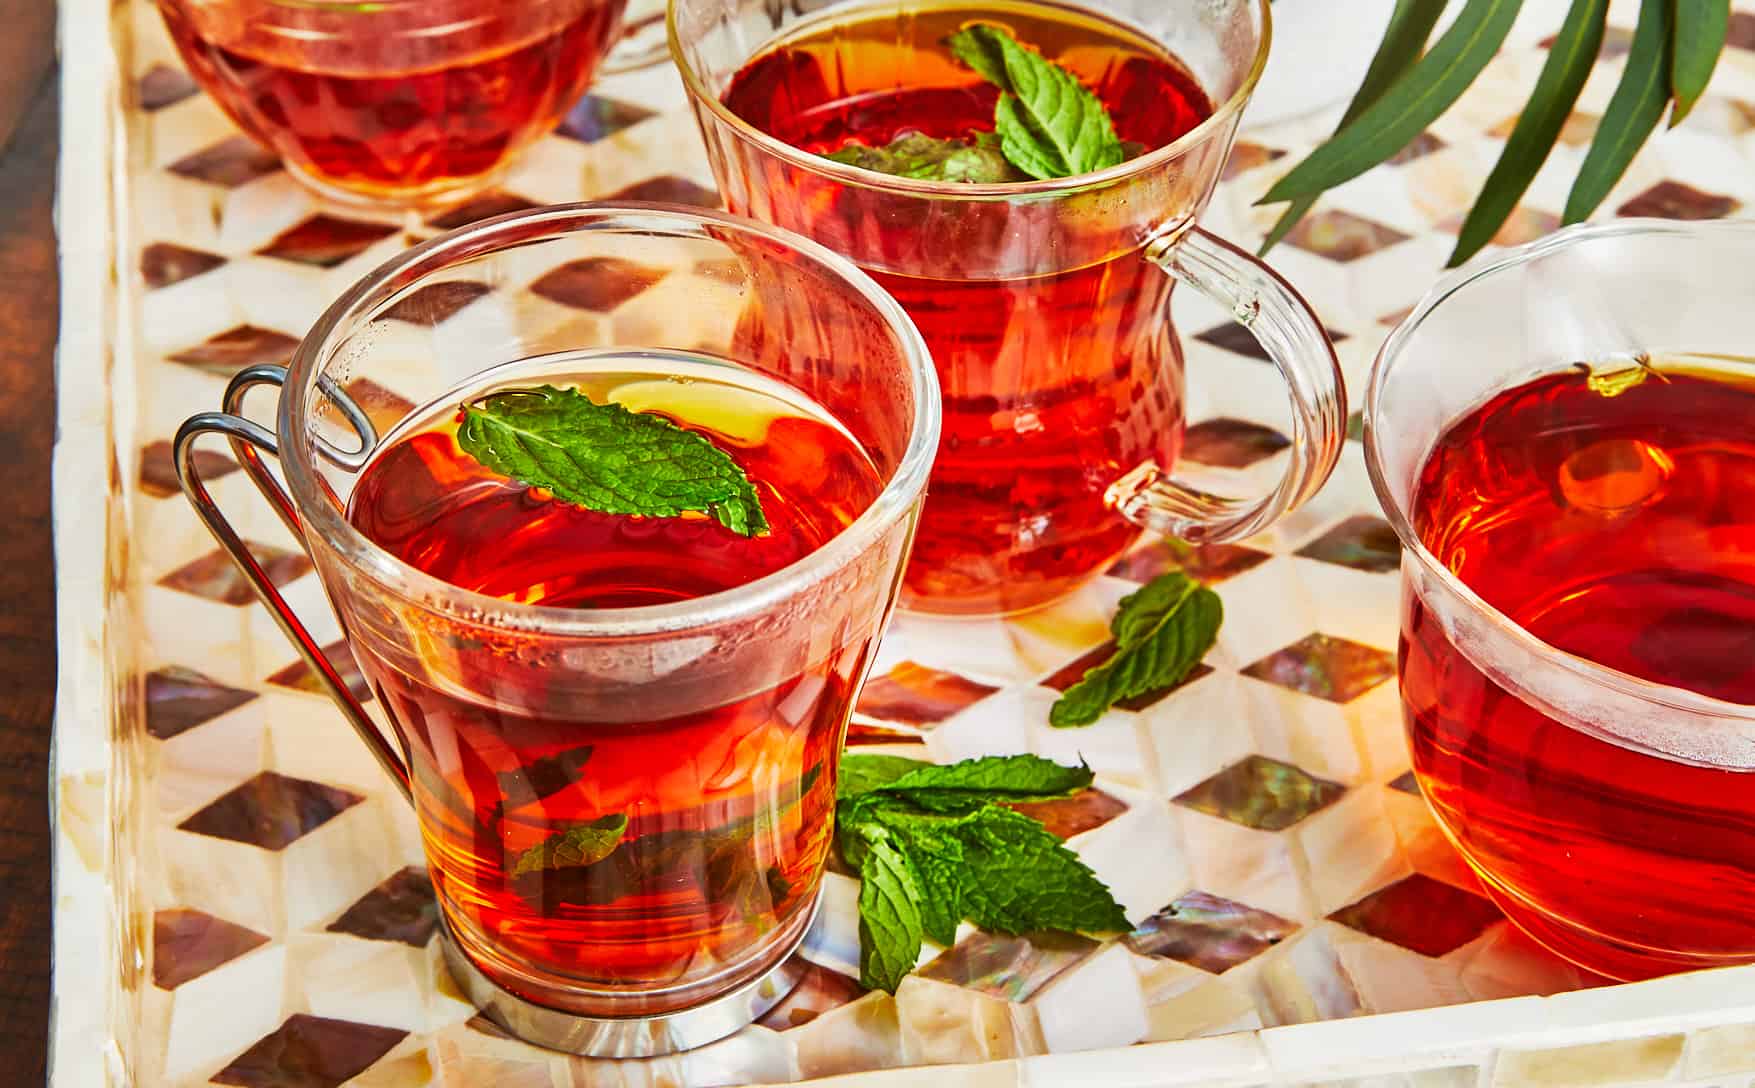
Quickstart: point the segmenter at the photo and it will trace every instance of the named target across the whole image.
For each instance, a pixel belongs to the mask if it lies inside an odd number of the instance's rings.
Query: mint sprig
[[[616,813],[592,821],[575,824],[553,833],[546,839],[517,855],[510,875],[514,878],[533,872],[586,867],[597,863],[610,855],[622,841],[628,826],[626,814]]]
[[[1006,159],[1033,178],[1046,180],[1099,171],[1123,162],[1126,154],[1105,106],[1070,71],[1021,44],[1005,29],[989,24],[974,24],[950,36],[946,43],[956,57],[1002,91],[995,113],[996,128]]]
[[[999,138],[995,133],[978,133],[969,140],[939,139],[917,132],[909,132],[897,137],[884,147],[876,149],[854,141],[824,156],[834,161],[886,174],[920,180],[959,182],[979,184],[1028,180],[1027,176],[1009,162],[1001,149]]]
[[[1089,670],[1052,705],[1049,724],[1063,728],[1093,724],[1117,702],[1175,685],[1187,675],[1212,647],[1223,619],[1223,605],[1217,594],[1177,571],[1160,576],[1120,602],[1111,626],[1117,651],[1104,663]]]
[[[545,489],[563,501],[604,513],[650,517],[674,517],[690,511],[708,513],[732,532],[748,537],[768,530],[757,491],[739,464],[704,436],[683,429],[658,414],[632,412],[620,404],[599,404],[576,390],[545,386],[498,391],[466,406],[456,439],[464,452],[488,468],[524,484]]]
[[[1068,796],[1091,786],[1089,767],[1067,767],[1033,756],[989,757],[942,766],[890,756],[849,755],[842,762],[837,805],[837,844],[845,861],[860,872],[861,983],[867,987],[893,992],[916,962],[924,938],[949,946],[963,918],[993,932],[1011,934],[1052,930],[1098,933],[1126,931],[1128,921],[1106,886],[1040,822],[1003,806]]]

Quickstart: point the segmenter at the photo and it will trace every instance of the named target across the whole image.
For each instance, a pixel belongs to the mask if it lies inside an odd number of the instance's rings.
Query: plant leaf
[[[1607,196],[1658,123],[1671,92],[1670,73],[1671,64],[1672,0],[1644,0],[1621,79],[1612,95],[1567,200],[1562,222],[1569,224],[1585,221]]]
[[[851,799],[879,788],[918,769],[936,766],[926,762],[897,756],[878,754],[847,754],[841,759],[837,780],[837,798]]]
[[[1517,16],[1522,0],[1469,0],[1456,20],[1431,49],[1370,106],[1276,183],[1259,203],[1271,203],[1318,194],[1362,174],[1403,149],[1457,100],[1496,53]]]
[[[963,913],[970,921],[994,933],[1017,934],[1047,929],[1091,933],[1124,932],[1131,928],[1109,889],[1072,851],[1034,819],[1003,808],[989,806],[955,827],[964,854]]]
[[[1675,25],[1671,83],[1675,101],[1670,123],[1673,128],[1686,117],[1707,87],[1726,42],[1731,0],[1675,0]]]
[[[882,794],[901,798],[929,812],[959,813],[971,811],[988,803],[1020,803],[1065,797],[1089,787],[1094,777],[1088,766],[1068,767],[1034,755],[981,757],[949,765],[924,765],[880,787]]]
[[[943,817],[916,813],[904,801],[893,800],[862,809],[861,817],[879,823],[892,837],[892,843],[907,856],[920,883],[922,895],[918,905],[925,936],[947,947],[954,943],[956,929],[963,916],[963,891],[966,869],[962,844],[954,833],[956,825],[973,817]]]
[[[881,827],[866,829],[864,858],[860,866],[861,886],[858,904],[861,945],[860,984],[869,989],[882,989],[892,994],[917,961],[924,933],[920,912],[921,888],[912,866]]]
[[[1530,96],[1498,160],[1463,223],[1447,266],[1455,267],[1480,250],[1500,229],[1547,159],[1593,67],[1604,36],[1609,0],[1573,0]]]
[[[854,141],[822,157],[835,161],[890,175],[922,180],[960,182],[979,184],[1029,180],[1026,175],[1006,159],[999,140],[993,133],[982,133],[970,140],[939,139],[917,132],[909,132],[897,137],[883,148],[873,148]]]
[[[1138,635],[1128,647],[1119,646],[1109,660],[1090,670],[1055,701],[1050,712],[1050,725],[1061,728],[1093,724],[1114,703],[1173,685],[1181,681],[1212,647],[1223,618],[1223,605],[1217,594],[1205,587],[1199,587],[1180,597],[1175,607],[1157,614],[1157,623]],[[1127,599],[1143,599],[1142,609],[1162,603],[1156,595],[1146,597],[1143,590]],[[1118,615],[1117,629],[1139,630],[1139,624],[1122,624]],[[1182,578],[1177,573],[1161,578]]]
[[[1005,157],[1025,174],[1044,180],[1094,172],[1121,163],[1126,154],[1104,104],[1070,72],[1036,52],[1021,45],[1002,27],[977,23],[955,33],[946,41],[953,53],[1003,91],[995,109],[995,123]]]
[[[1337,127],[1337,133],[1376,101],[1421,55],[1435,25],[1444,10],[1447,0],[1397,0],[1376,52],[1360,85]],[[1269,232],[1258,252],[1263,255],[1273,248],[1317,202],[1314,194],[1293,200]]]
[[[456,439],[463,451],[486,467],[527,485],[548,490],[561,500],[604,513],[672,518],[686,511],[706,512],[738,535],[753,536],[768,530],[757,493],[741,467],[726,453],[702,435],[682,429],[659,415],[633,412],[618,404],[598,404],[577,390],[545,387],[502,390],[466,406]]]
[[[628,825],[627,815],[616,813],[585,823],[577,824],[551,834],[548,838],[518,855],[511,872],[513,878],[532,872],[591,866],[609,856],[621,842]]]
[[[1120,600],[1110,626],[1118,649],[1129,649],[1151,634],[1167,615],[1181,607],[1189,595],[1201,587],[1199,583],[1179,572],[1170,572],[1158,577]]]

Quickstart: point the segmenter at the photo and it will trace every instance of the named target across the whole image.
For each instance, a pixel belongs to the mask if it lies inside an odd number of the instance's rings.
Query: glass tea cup
[[[392,0],[365,4],[336,0],[156,0],[171,38],[196,81],[243,131],[280,156],[294,177],[326,196],[347,203],[395,207],[441,206],[493,184],[520,151],[551,130],[575,104],[618,39],[627,0]],[[647,48],[638,56],[616,54],[611,63],[619,69],[653,63],[663,56]]]
[[[806,240],[723,214],[644,205],[568,205],[493,218],[409,249],[362,280],[321,316],[286,367],[253,366],[232,379],[222,412],[197,414],[178,433],[175,453],[185,493],[416,812],[441,913],[444,952],[465,992],[512,1033],[552,1048],[603,1056],[644,1056],[697,1046],[739,1029],[782,998],[796,977],[788,958],[810,925],[830,842],[836,769],[851,705],[892,607],[938,433],[938,388],[922,341],[899,307],[851,264]],[[412,405],[466,403],[482,372],[556,355],[650,374],[635,387],[728,416],[749,401],[719,399],[715,384],[778,383],[820,405],[870,461],[875,499],[815,551],[764,576],[706,596],[627,608],[565,608],[522,603],[460,588],[411,565],[362,534],[348,502],[379,454],[428,417]],[[195,466],[196,440],[221,432],[284,522],[303,543],[388,725],[381,731],[215,506]],[[247,390],[264,383],[281,389],[272,430],[243,415]],[[436,502],[389,494],[384,519],[429,519]],[[587,856],[573,832],[616,826]],[[285,484],[278,483],[257,450],[276,453]],[[782,426],[761,415],[753,435]]]
[[[904,588],[904,607],[930,613],[977,616],[1021,611],[1052,602],[1102,570],[1146,528],[1202,542],[1249,537],[1307,499],[1327,480],[1342,447],[1347,408],[1333,348],[1307,304],[1269,267],[1195,225],[1212,194],[1270,44],[1267,0],[918,0],[896,3],[779,4],[763,0],[670,0],[671,44],[728,208],[805,235],[852,259],[899,300],[921,329],[938,367],[946,408],[941,448]],[[916,56],[973,17],[1003,22],[1032,45],[1064,37],[1069,56],[1117,42],[1185,69],[1211,103],[1210,115],[1172,142],[1105,171],[1067,179],[999,185],[924,181],[861,170],[790,145],[734,110],[727,100],[762,88],[761,110],[813,118],[826,111],[814,99],[799,104],[800,86],[856,104],[893,92],[910,80]],[[1251,500],[1221,496],[1171,476],[1184,425],[1183,358],[1168,306],[1177,281],[1213,299],[1254,335],[1290,387],[1292,444],[1283,477],[1269,494]],[[818,53],[776,58],[775,43],[807,42]],[[1169,112],[1173,103],[1153,97],[1149,108]]]
[[[1399,685],[1413,768],[1440,826],[1511,920],[1552,950],[1601,975],[1629,979],[1755,960],[1755,706],[1722,696],[1755,690],[1750,627],[1728,617],[1755,611],[1755,449],[1695,436],[1755,406],[1755,309],[1749,305],[1747,271],[1755,259],[1755,224],[1622,220],[1610,225],[1575,227],[1447,275],[1386,341],[1372,374],[1363,417],[1368,468],[1379,499],[1403,544]],[[1686,402],[1691,416],[1665,410]]]

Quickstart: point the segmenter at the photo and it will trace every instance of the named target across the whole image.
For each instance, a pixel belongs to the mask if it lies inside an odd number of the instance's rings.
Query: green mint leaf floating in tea
[[[998,136],[993,133],[978,133],[971,140],[939,139],[917,132],[910,132],[897,137],[884,147],[875,148],[854,142],[824,156],[834,161],[890,175],[922,180],[979,184],[1024,181],[1029,178],[1009,162],[1001,149]]]
[[[1047,180],[1103,170],[1123,162],[1127,153],[1102,102],[1069,71],[1019,43],[1007,30],[988,24],[974,24],[952,35],[946,43],[957,58],[1002,91],[995,113],[996,130],[1006,159],[1032,178]]]
[[[593,865],[609,856],[621,842],[628,825],[627,815],[617,813],[552,833],[549,838],[519,854],[510,875],[516,878],[532,872],[577,868]]]
[[[739,464],[704,436],[682,429],[659,415],[633,412],[618,404],[598,404],[578,391],[547,386],[498,391],[464,407],[464,418],[456,436],[461,449],[486,467],[526,485],[547,490],[563,501],[604,513],[650,517],[674,517],[690,511],[707,513],[738,535],[755,536],[769,528],[754,487]]]
[[[1050,724],[1061,728],[1094,724],[1114,703],[1174,685],[1182,680],[1212,647],[1224,616],[1219,595],[1177,572],[1163,575],[1122,600],[1111,626],[1117,649],[1108,661],[1086,672],[1083,678],[1065,691],[1050,710]]]
[[[1048,929],[1096,933],[1126,930],[1126,917],[1104,884],[1040,822],[1003,806],[1008,804],[1066,796],[1089,787],[1093,778],[1088,766],[1067,767],[1033,756],[988,757],[942,766],[888,755],[850,755],[843,760],[836,817],[836,842],[844,860],[861,873],[862,983],[892,991],[917,959],[923,937],[948,946],[964,918],[995,932],[1013,934]],[[893,901],[899,894],[913,897],[906,908]]]

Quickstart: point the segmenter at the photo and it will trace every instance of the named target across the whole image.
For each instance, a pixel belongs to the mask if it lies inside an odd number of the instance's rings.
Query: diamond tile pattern
[[[1241,670],[1246,675],[1337,703],[1346,703],[1393,677],[1395,672],[1395,659],[1392,653],[1346,639],[1322,634],[1313,634]]]
[[[1287,829],[1338,800],[1345,791],[1345,786],[1312,775],[1291,764],[1259,755],[1252,755],[1228,767],[1175,798],[1177,804],[1254,829],[1276,831]]]
[[[1125,941],[1129,948],[1142,955],[1173,959],[1218,974],[1254,958],[1297,931],[1297,924],[1265,911],[1198,890],[1187,893],[1144,921]]]
[[[229,791],[178,825],[181,830],[247,843],[271,850],[281,850],[363,800],[362,796],[342,789],[270,772],[264,772]]]
[[[373,698],[370,685],[359,668],[349,645],[344,640],[333,642],[321,648],[351,692],[363,702]],[[266,676],[267,683],[319,695],[327,695],[320,678],[300,659]]]
[[[368,1069],[406,1036],[407,1031],[301,1014],[290,1017],[273,1033],[263,1038],[213,1077],[212,1084],[254,1088],[336,1088]]]
[[[1355,440],[1324,495],[1281,527],[1244,542],[1198,547],[1148,539],[1061,606],[1001,623],[894,623],[847,738],[929,760],[1032,750],[1097,768],[1097,789],[1025,809],[1065,840],[1125,902],[1137,930],[1111,941],[965,932],[892,998],[858,988],[852,882],[838,871],[807,949],[810,977],[762,1022],[724,1046],[638,1071],[540,1053],[469,1017],[433,952],[436,909],[409,815],[276,632],[244,602],[219,625],[180,618],[239,595],[200,532],[143,534],[130,548],[144,584],[173,572],[180,589],[142,593],[147,630],[170,633],[141,657],[151,773],[130,775],[162,849],[138,857],[138,917],[151,923],[154,983],[142,986],[141,1052],[129,1055],[141,1084],[437,1088],[651,1082],[686,1088],[1122,1045],[1595,984],[1508,930],[1490,903],[1441,879],[1467,879],[1422,814],[1391,723],[1377,720],[1394,666],[1390,616],[1360,617],[1366,589],[1373,610],[1394,598],[1396,546],[1369,491]],[[249,363],[285,361],[338,283],[326,269],[495,214],[565,199],[657,200],[718,206],[675,79],[604,77],[559,133],[511,173],[505,189],[397,226],[299,196],[273,156],[224,125],[176,65],[149,0],[120,0],[114,21],[124,73],[136,191],[119,299],[143,334],[139,361],[140,472],[120,482],[144,519],[177,502],[168,422],[217,404],[219,383]],[[1493,126],[1519,104],[1545,55],[1514,35],[1474,95],[1388,164],[1324,199],[1273,258],[1331,326],[1359,404],[1365,363],[1435,274],[1462,220],[1459,204],[1498,156]],[[1050,698],[1101,655],[1114,600],[1168,569],[1214,584],[1228,606],[1220,644],[1191,682],[1135,702],[1086,731],[1048,728]],[[1617,197],[1596,214],[1743,215],[1754,200],[1755,9],[1741,0],[1712,93],[1678,134],[1658,131]],[[1190,350],[1188,462],[1246,477],[1214,488],[1256,491],[1283,455],[1282,398],[1253,338],[1178,291],[1175,317]],[[655,303],[659,269],[602,260],[529,273],[536,283],[456,283],[421,291],[387,314],[383,334],[421,349],[420,325],[451,320],[475,333],[490,311],[571,323]],[[1276,214],[1252,202],[1338,120],[1339,104],[1271,128],[1245,126],[1204,226],[1250,251]],[[1538,185],[1494,241],[1504,246],[1538,238],[1558,226],[1554,191]],[[375,372],[347,383],[381,426],[407,410],[410,388]],[[565,754],[505,786],[541,799],[581,769]],[[1562,129],[1563,154],[1583,155],[1605,100],[1588,96]],[[63,833],[102,843],[103,824],[81,832],[80,785],[63,777]],[[372,696],[343,642],[326,648],[360,698]],[[1469,1058],[1455,1083],[1487,1083],[1495,1057]],[[1563,0],[1528,0],[1529,22],[1557,24]],[[219,447],[201,452],[211,478],[237,468]],[[726,269],[688,257],[679,272],[723,279]],[[1631,35],[1612,30],[1604,54],[1624,57]],[[1591,83],[1612,88],[1619,60]],[[212,872],[216,859],[249,871]]]
[[[218,548],[160,578],[158,585],[234,606],[242,606],[255,600],[253,589],[227,553]],[[310,560],[301,552],[290,552],[273,546],[246,541],[246,545],[273,584],[280,588],[312,570]]]

